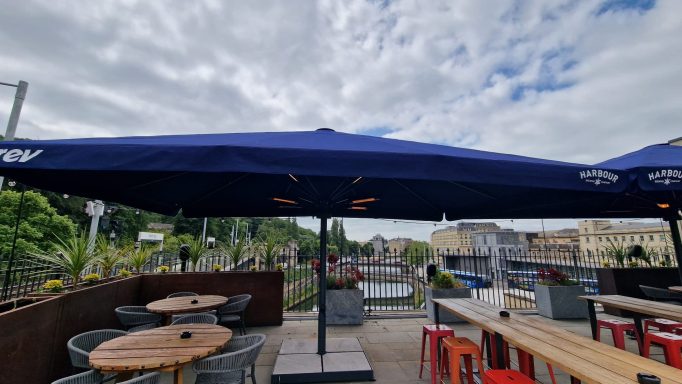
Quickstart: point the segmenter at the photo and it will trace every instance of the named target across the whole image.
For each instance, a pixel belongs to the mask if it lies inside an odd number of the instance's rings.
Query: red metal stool
[[[636,336],[639,344],[639,336],[637,332],[634,324],[620,320],[612,319],[606,320],[598,320],[597,323],[598,325],[596,335],[596,340],[600,341],[601,328],[606,328],[610,329],[613,337],[614,345],[618,348],[625,350],[624,335],[626,331],[633,331]]]
[[[472,358],[476,358],[479,374],[483,373],[482,355],[478,345],[469,339],[464,337],[445,337],[442,343],[442,357],[440,365],[440,379],[442,382],[444,371],[448,371],[450,375],[450,380],[451,384],[461,384],[460,375],[460,358],[464,357],[465,365],[465,372],[467,376],[467,383],[473,384],[473,369]]]
[[[644,333],[649,332],[649,327],[653,327],[657,329],[661,332],[666,332],[670,333],[674,332],[675,328],[682,327],[682,323],[676,321],[660,318],[655,318],[653,319],[646,319],[644,322]]]
[[[535,382],[530,378],[518,371],[512,370],[490,370],[486,371],[485,370],[483,384],[534,384]]]
[[[436,384],[436,375],[438,364],[438,348],[439,340],[446,337],[455,337],[454,330],[446,325],[440,324],[431,324],[429,325],[424,325],[423,328],[421,348],[421,352],[419,378],[423,377],[422,376],[424,365],[425,345],[427,334],[429,339],[430,360],[431,380],[431,384]]]
[[[673,333],[680,335],[682,335],[682,327],[679,327],[674,329]]]
[[[643,357],[649,357],[651,344],[653,343],[663,346],[666,364],[682,370],[682,356],[681,352],[682,346],[682,335],[678,335],[665,332],[659,332],[657,333],[648,333],[645,335],[644,342]]]

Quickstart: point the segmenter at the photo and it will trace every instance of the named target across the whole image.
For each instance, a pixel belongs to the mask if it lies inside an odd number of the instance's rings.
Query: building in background
[[[468,222],[461,222],[454,226],[449,226],[445,228],[434,231],[431,235],[431,246],[433,251],[439,254],[446,253],[452,254],[453,253],[467,254],[472,252],[473,246],[471,236],[472,234],[482,232],[490,232],[501,231],[501,229],[495,222],[484,222],[480,223]]]
[[[412,244],[413,240],[409,238],[396,238],[388,240],[388,252],[395,255],[400,255],[404,254],[405,250]]]
[[[578,222],[580,250],[588,256],[597,255],[607,255],[607,250],[610,244],[619,245],[623,245],[627,247],[634,245],[640,245],[648,249],[653,250],[660,256],[672,255],[673,249],[669,225],[655,222],[648,223],[634,222],[620,222],[614,223],[608,220],[586,220]]]
[[[580,249],[579,230],[575,228],[564,228],[566,229],[554,230],[550,230],[542,232],[528,232],[526,236],[529,243],[529,250],[532,256],[542,251],[562,251],[566,250],[571,251],[579,251]]]
[[[373,254],[374,256],[378,256],[383,255],[386,251],[386,250],[388,243],[386,239],[380,234],[375,234],[370,241],[372,243],[373,249]]]

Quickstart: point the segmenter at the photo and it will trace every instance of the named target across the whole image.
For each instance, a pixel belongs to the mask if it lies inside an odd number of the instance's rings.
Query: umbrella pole
[[[318,294],[318,354],[322,355],[326,353],[326,308],[327,264],[327,217],[321,217],[320,238],[320,274]]]
[[[673,242],[673,246],[680,276],[680,277],[682,283],[682,238],[681,240],[678,224],[678,220],[674,219],[668,220],[671,231],[671,234]]]

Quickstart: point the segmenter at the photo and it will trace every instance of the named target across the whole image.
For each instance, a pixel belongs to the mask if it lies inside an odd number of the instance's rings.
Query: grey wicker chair
[[[682,294],[672,292],[667,289],[660,288],[643,285],[638,286],[649,300],[665,302],[673,304],[682,304]]]
[[[252,334],[254,335],[238,336],[231,338],[227,345],[221,350],[222,353],[235,352],[246,348],[259,342],[261,335],[257,334]],[[251,377],[252,383],[256,384],[255,373],[255,362],[251,365],[250,374],[247,374],[247,377]]]
[[[162,316],[148,311],[145,306],[123,306],[115,308],[115,312],[122,325],[127,329],[137,326],[152,323],[160,323],[162,320]]]
[[[105,380],[107,380],[96,370],[92,370],[63,378],[53,382],[52,384],[99,384]],[[156,372],[152,372],[127,381],[119,382],[119,384],[155,384],[159,383],[160,377],[160,373]]]
[[[158,327],[158,323],[147,323],[149,324],[145,324],[129,328],[128,331],[130,333],[153,329]]]
[[[246,347],[233,352],[226,353],[216,356],[212,356],[195,362],[192,366],[193,371],[197,374],[196,384],[205,384],[222,383],[220,384],[245,383],[246,369],[254,365],[259,354],[265,342],[266,336],[262,334],[254,334],[247,336],[248,338],[241,341]]]
[[[191,314],[181,315],[178,319],[173,321],[170,325],[185,324],[217,324],[218,319],[215,315],[208,313],[195,313]]]
[[[246,335],[245,322],[245,311],[252,297],[250,294],[243,294],[230,297],[225,305],[218,308],[217,313],[219,323],[227,323],[238,322],[240,329],[240,335]]]
[[[75,336],[68,340],[67,345],[72,365],[77,368],[84,368],[89,369],[89,356],[90,352],[103,342],[128,334],[128,332],[114,329],[104,329],[86,332]]]
[[[167,296],[167,298],[179,297],[198,296],[199,296],[197,293],[186,291],[182,292],[178,292],[172,293]]]

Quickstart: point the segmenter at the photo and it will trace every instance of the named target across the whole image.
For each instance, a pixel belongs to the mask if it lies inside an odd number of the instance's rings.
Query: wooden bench
[[[503,340],[571,375],[574,382],[592,383],[637,384],[636,374],[640,372],[646,372],[659,376],[664,383],[682,384],[682,377],[679,370],[665,365],[581,336],[557,327],[542,320],[514,313],[507,318],[501,317],[499,313],[503,309],[475,299],[433,299],[434,304],[442,306],[459,317],[494,335],[496,344],[501,347]]]
[[[633,315],[635,326],[638,333],[640,342],[639,346],[640,354],[642,353],[642,347],[641,343],[644,339],[644,333],[642,323],[643,318],[650,317],[663,318],[682,322],[682,306],[625,296],[617,295],[596,295],[592,296],[579,296],[580,299],[587,301],[593,339],[596,339],[597,325],[597,320],[595,308],[595,303],[631,312]]]

